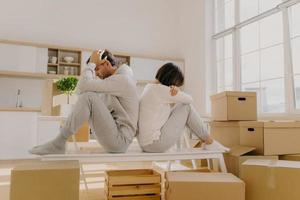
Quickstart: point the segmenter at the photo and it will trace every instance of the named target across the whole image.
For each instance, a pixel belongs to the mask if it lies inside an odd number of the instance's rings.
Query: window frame
[[[223,38],[231,34],[232,36],[232,45],[233,75],[232,73],[233,81],[233,90],[242,90],[241,57],[241,39],[240,32],[241,28],[277,13],[282,12],[283,28],[283,46],[284,72],[284,76],[285,112],[281,113],[268,113],[260,112],[259,115],[260,118],[277,119],[283,119],[292,117],[295,118],[295,117],[300,118],[300,108],[296,108],[293,67],[292,48],[290,36],[290,25],[288,8],[300,2],[300,0],[284,0],[277,6],[273,8],[263,12],[255,16],[245,20],[241,22],[239,14],[240,4],[239,6],[240,0],[233,0],[235,5],[235,16],[234,20],[235,24],[234,26],[219,32],[215,33],[216,24],[216,20],[213,20],[213,35],[211,38],[212,42],[211,44],[216,46],[216,41],[221,38]],[[216,93],[218,89],[217,74],[210,79],[215,87],[212,93]],[[211,57],[215,72],[217,71],[216,47],[213,52],[215,55]],[[216,15],[216,11],[214,8],[213,13],[213,19]],[[215,1],[211,1],[213,5],[212,7],[215,8]]]

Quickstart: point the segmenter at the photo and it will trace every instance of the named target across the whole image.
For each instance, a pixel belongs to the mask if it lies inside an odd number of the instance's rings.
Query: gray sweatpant
[[[121,106],[119,100],[114,96],[109,95],[109,103],[105,102],[103,96],[99,95],[99,93],[91,92],[87,92],[80,95],[77,102],[74,107],[73,111],[69,116],[67,120],[65,125],[61,128],[61,133],[67,138],[75,133],[81,127],[84,122],[88,121],[94,130],[98,141],[104,148],[107,152],[114,153],[118,153],[125,152],[131,143],[133,139],[134,135],[133,131],[128,127],[123,125],[119,125],[113,117],[111,112],[112,107]]]
[[[194,107],[190,104],[178,104],[171,113],[169,118],[162,128],[161,131],[161,135],[159,140],[155,140],[152,144],[147,145],[141,148],[146,152],[164,152],[172,147],[180,139],[184,132],[185,127],[188,127],[194,135],[195,134],[199,139],[206,140],[210,137],[209,136],[207,128],[198,114]]]

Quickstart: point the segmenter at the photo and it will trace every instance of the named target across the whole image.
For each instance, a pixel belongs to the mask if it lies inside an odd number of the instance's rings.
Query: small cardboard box
[[[166,172],[166,189],[165,196],[166,200],[185,200],[183,199],[192,200],[206,199],[213,200],[245,200],[245,185],[243,181],[231,174],[225,173],[208,173],[186,172]]]
[[[294,161],[285,161],[277,160],[279,161],[269,160],[249,160],[242,164],[243,170],[241,176],[242,180],[244,180],[246,184],[246,199],[249,200],[300,200],[300,192],[299,188],[300,182],[300,162]]]
[[[256,93],[254,92],[231,92],[227,91],[211,96],[211,103],[212,119],[216,121],[220,121],[241,120],[239,121],[246,120],[257,120],[257,102]]]
[[[210,129],[210,134],[212,138],[216,140],[222,144],[227,147],[231,147],[236,146],[240,144],[240,130],[239,123],[234,121],[232,122],[215,122],[215,121],[209,123]]]
[[[11,177],[10,200],[53,200],[79,200],[80,174],[79,165],[78,161],[54,161],[52,162],[38,162],[31,164],[26,164],[17,166],[12,170]]]
[[[251,121],[247,122],[240,122],[240,144],[242,145],[256,147],[255,153],[261,155],[275,155],[296,154],[300,153],[300,122],[268,122]]]
[[[137,169],[135,170],[110,170],[105,172],[105,191],[107,200],[144,200],[148,199],[155,200],[161,200],[161,175],[157,172],[153,170],[149,169]]]
[[[234,146],[236,147],[232,147],[229,153],[224,154],[224,158],[225,162],[228,172],[233,174],[237,176],[238,177],[240,177],[242,169],[241,166],[243,162],[249,159],[261,159],[278,160],[278,156],[260,156],[254,155],[254,152],[252,152],[256,149],[252,147],[240,146]]]

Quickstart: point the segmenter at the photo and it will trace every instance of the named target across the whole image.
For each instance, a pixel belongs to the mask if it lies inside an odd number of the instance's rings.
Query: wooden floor
[[[104,200],[104,193],[103,189],[104,183],[104,171],[110,169],[134,169],[147,168],[151,168],[152,164],[148,162],[149,163],[143,162],[145,163],[132,163],[110,164],[87,164],[83,165],[84,170],[87,176],[89,190],[87,192],[84,188],[83,182],[81,182],[80,191],[80,200]],[[13,167],[19,164],[30,163],[38,162],[35,160],[15,160],[13,161],[0,161],[0,200],[9,200],[10,180],[10,174]]]

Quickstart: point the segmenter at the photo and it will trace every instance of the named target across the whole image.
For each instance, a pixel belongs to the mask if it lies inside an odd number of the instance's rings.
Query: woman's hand
[[[176,86],[170,86],[170,92],[171,96],[176,96],[179,90],[180,89]]]

